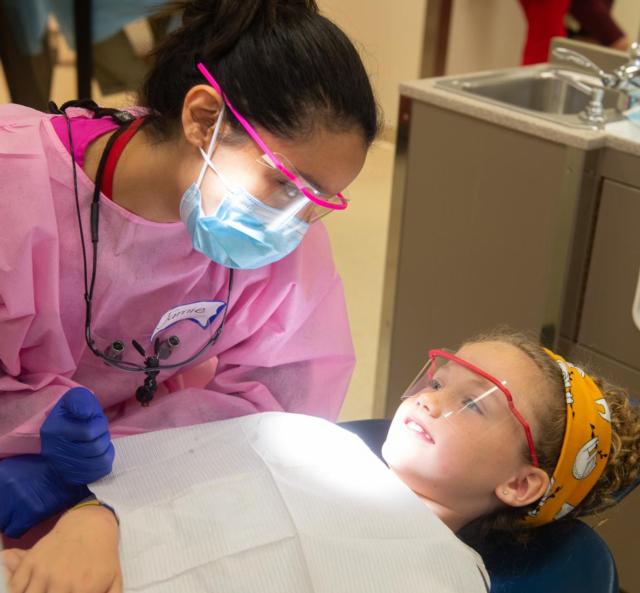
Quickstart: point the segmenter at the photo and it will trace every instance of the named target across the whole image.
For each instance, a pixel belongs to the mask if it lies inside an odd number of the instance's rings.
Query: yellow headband
[[[534,510],[530,511],[524,522],[531,526],[538,526],[561,518],[573,510],[589,493],[600,477],[606,465],[611,443],[611,420],[610,411],[604,396],[591,377],[558,355],[546,349],[544,350],[556,361],[561,370],[564,381],[567,415],[566,426],[562,448],[557,464],[547,490]]]

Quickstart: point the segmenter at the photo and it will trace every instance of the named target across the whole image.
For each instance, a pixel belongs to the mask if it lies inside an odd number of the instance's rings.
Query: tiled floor
[[[346,192],[352,202],[347,211],[327,217],[327,226],[331,236],[335,260],[343,279],[358,361],[351,385],[340,418],[346,420],[371,417],[373,410],[373,395],[381,306],[392,171],[393,163],[393,144],[381,140],[373,145],[361,175]],[[75,97],[75,69],[71,66],[58,66],[55,70],[53,80],[52,99],[59,104]],[[93,97],[100,104],[106,106],[126,106],[134,103],[134,97],[120,94],[103,97],[94,83]],[[3,74],[0,67],[0,104],[10,100]]]

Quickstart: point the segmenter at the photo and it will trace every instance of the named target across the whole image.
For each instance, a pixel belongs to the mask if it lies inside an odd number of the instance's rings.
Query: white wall
[[[378,99],[385,113],[385,124],[390,127],[396,127],[398,96],[398,83],[419,78],[422,56],[424,22],[428,0],[318,0],[323,13],[336,22],[356,43],[372,78]],[[517,0],[453,0],[451,30],[446,71],[451,74],[519,65],[525,33],[525,21]]]
[[[423,42],[423,29],[427,4],[427,0],[319,0],[320,9],[341,27],[357,43],[373,81],[378,99],[384,111],[386,126],[395,127],[397,111],[399,82],[417,78],[420,72]],[[453,0],[453,7],[446,73],[454,74],[519,65],[526,32],[526,24],[518,0]],[[640,30],[640,0],[615,0],[613,13],[617,21],[632,39],[636,39]]]
[[[526,21],[517,0],[454,0],[446,70],[447,75],[515,66],[519,65],[526,33]]]
[[[384,110],[386,126],[395,127],[398,101],[398,86],[400,81],[411,80],[419,77],[422,53],[423,30],[427,0],[396,0],[392,2],[388,0],[319,0],[319,5],[322,12],[342,28],[359,47],[368,71],[372,79],[378,100]]]
[[[526,34],[526,22],[518,1],[514,0],[453,0],[453,11],[446,69],[447,74],[455,74],[515,66],[519,65]],[[620,27],[625,30],[631,39],[637,39],[640,28],[640,0],[615,0],[613,14]]]
[[[638,39],[638,34],[640,31],[640,2],[637,0],[616,0],[613,9],[613,14],[621,28],[626,31],[629,38],[633,40]]]

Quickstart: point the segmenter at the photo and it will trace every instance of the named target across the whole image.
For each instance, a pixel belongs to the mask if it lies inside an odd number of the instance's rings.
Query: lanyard
[[[105,350],[98,349],[91,335],[92,301],[97,269],[97,247],[99,236],[100,194],[104,193],[105,181],[111,198],[114,171],[120,156],[126,145],[146,119],[136,118],[127,112],[99,108],[94,103],[72,102],[61,106],[59,111],[54,104],[50,104],[51,109],[64,115],[66,119],[71,154],[76,210],[80,233],[82,248],[84,276],[85,324],[85,337],[87,345],[93,354],[103,360],[108,365],[129,372],[143,372],[146,376],[145,383],[136,390],[136,399],[144,406],[148,406],[157,390],[156,377],[163,370],[175,369],[190,363],[195,360],[216,343],[223,329],[226,320],[233,282],[233,269],[229,271],[227,299],[220,325],[212,336],[194,354],[179,362],[168,364],[160,361],[170,355],[173,348],[171,342],[175,337],[169,338],[169,349],[156,338],[152,354],[147,354],[142,346],[133,339],[132,344],[143,359],[142,364],[123,360],[121,354],[125,342],[118,340]],[[90,213],[90,226],[92,249],[92,275],[89,283],[86,250],[78,191],[76,166],[70,120],[65,111],[67,106],[78,106],[91,109],[97,118],[109,114],[120,126],[108,140],[100,159],[97,171]],[[117,342],[120,348],[113,348]]]
[[[144,122],[144,118],[141,117],[136,119],[128,125],[126,125],[124,131],[117,136],[108,154],[105,164],[101,187],[102,194],[113,200],[113,180],[115,169],[120,157],[126,146]]]

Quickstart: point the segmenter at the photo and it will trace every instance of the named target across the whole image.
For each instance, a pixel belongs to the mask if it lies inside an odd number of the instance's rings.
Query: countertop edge
[[[564,126],[492,103],[486,102],[435,86],[435,82],[451,77],[418,80],[401,83],[399,88],[401,94],[410,98],[485,121],[547,140],[579,149],[590,150],[606,147],[634,155],[640,156],[640,143],[629,138],[604,130],[577,129]]]

